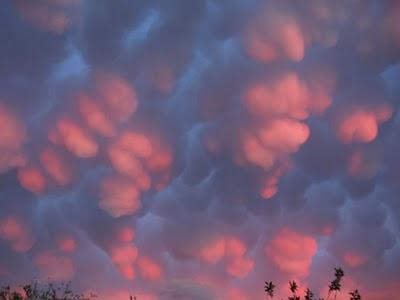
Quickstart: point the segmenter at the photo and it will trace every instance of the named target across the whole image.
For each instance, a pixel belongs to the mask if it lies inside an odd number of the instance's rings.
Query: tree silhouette
[[[275,286],[272,282],[273,281],[267,282],[266,280],[265,284],[264,289],[268,296],[272,298],[273,298],[274,294],[274,290]]]
[[[13,290],[8,286],[0,288],[0,300],[90,300],[96,298],[96,295],[91,294],[89,296],[81,294],[77,294],[72,291],[69,283],[57,285],[49,284],[45,287],[39,287],[37,283],[29,284],[22,287],[22,291],[17,291]],[[330,283],[328,293],[326,300],[329,300],[336,299],[338,293],[341,292],[342,284],[342,280],[344,276],[344,271],[340,268],[335,268],[334,278]],[[294,281],[289,281],[289,287],[291,294],[287,299],[290,300],[301,300],[302,298],[298,294],[299,285]],[[272,281],[265,281],[264,290],[268,297],[273,298],[276,286]],[[357,290],[349,292],[350,298],[349,300],[362,300],[361,293]],[[304,296],[304,300],[316,300],[313,292],[308,288],[306,288]],[[129,296],[129,300],[137,300],[136,296]],[[319,298],[319,300],[324,300],[324,298]]]
[[[23,292],[15,291],[8,286],[0,288],[0,300],[88,300],[92,299],[96,297],[95,295],[91,295],[87,296],[82,294],[77,294],[73,292],[70,288],[70,283],[57,285],[50,284],[43,288],[39,287],[37,283],[32,284],[28,284],[22,287]]]
[[[354,291],[349,293],[351,297],[350,300],[361,300],[361,296],[358,291],[359,290],[354,290]]]
[[[310,289],[308,288],[307,287],[304,299],[307,300],[314,300],[314,295]]]
[[[334,299],[338,298],[337,297],[337,293],[340,292],[341,288],[341,281],[344,276],[344,273],[342,269],[340,268],[335,268],[335,279],[330,283],[328,295],[327,300],[329,300],[332,293],[333,291],[334,295]]]
[[[336,299],[339,292],[341,292],[342,284],[342,280],[344,276],[344,271],[340,268],[335,268],[334,278],[331,282],[329,286],[328,294],[326,300],[332,300],[331,296],[333,295],[333,299]],[[298,287],[297,283],[294,281],[289,281],[289,287],[291,294],[288,298],[288,300],[301,300],[301,297],[297,295]],[[275,286],[272,281],[266,281],[264,288],[265,293],[271,298],[275,297],[274,296],[274,292]],[[362,300],[361,296],[358,290],[355,290],[349,293],[350,297],[350,300]],[[312,291],[308,288],[307,288],[304,296],[304,300],[314,300],[314,295]],[[319,300],[324,300],[324,298],[319,298]]]
[[[292,282],[289,282],[290,291],[292,292],[292,296],[290,296],[289,295],[288,300],[300,300],[300,297],[298,296],[297,295],[298,286],[296,282],[294,281],[290,281]]]

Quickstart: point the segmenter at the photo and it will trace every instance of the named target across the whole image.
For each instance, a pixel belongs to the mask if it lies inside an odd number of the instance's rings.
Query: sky
[[[395,299],[400,280],[400,84],[400,2],[391,0],[80,0],[0,0],[0,284],[17,285],[34,280],[41,282],[70,282],[77,291],[97,293],[100,300],[123,300],[133,293],[141,300],[256,300],[265,299],[264,280],[276,282],[278,298],[286,292],[289,280],[296,279],[303,290],[308,286],[317,294],[325,295],[335,267],[341,266],[345,272],[343,299],[348,299],[348,291],[357,288],[367,300]]]

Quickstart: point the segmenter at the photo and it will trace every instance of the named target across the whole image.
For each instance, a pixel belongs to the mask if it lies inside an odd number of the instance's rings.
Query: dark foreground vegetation
[[[63,284],[57,285],[50,284],[44,287],[40,287],[36,284],[29,284],[22,287],[22,289],[17,291],[13,290],[9,287],[4,287],[0,288],[0,300],[88,300],[95,299],[97,295],[86,295],[74,293],[70,288],[69,284]],[[319,298],[315,297],[312,291],[307,288],[302,298],[298,293],[299,287],[295,281],[290,281],[289,284],[290,295],[286,298],[289,300],[335,300],[341,291],[342,285],[342,280],[344,276],[344,271],[340,268],[335,269],[334,279],[330,282],[328,294],[326,298]],[[274,298],[274,293],[276,287],[272,281],[266,281],[264,288],[267,297]],[[362,300],[361,296],[358,290],[355,290],[349,293],[349,300]],[[129,296],[130,300],[140,300],[133,296]]]
[[[28,284],[22,287],[22,289],[17,291],[12,289],[8,286],[0,288],[0,300],[89,300],[97,297],[94,295],[89,295],[77,294],[73,292],[70,288],[69,284],[62,284],[58,285],[50,284],[44,287],[40,287],[37,283],[33,284]]]
[[[337,299],[337,295],[341,292],[342,284],[342,280],[344,276],[344,271],[340,268],[335,268],[334,278],[331,282],[329,286],[328,294],[326,298],[319,298],[315,297],[313,292],[308,288],[306,289],[303,299],[298,293],[298,284],[294,281],[290,281],[289,284],[290,295],[286,298],[289,300],[302,300],[300,299],[309,300],[333,300]],[[264,290],[268,297],[274,298],[274,294],[275,286],[272,281],[266,281],[265,283]],[[361,296],[358,290],[355,290],[349,293],[349,300],[362,300]]]

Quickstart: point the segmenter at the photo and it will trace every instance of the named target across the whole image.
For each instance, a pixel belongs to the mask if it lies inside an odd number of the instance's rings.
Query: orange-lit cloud
[[[122,276],[126,279],[131,280],[135,279],[136,275],[135,269],[133,265],[117,265],[117,267]]]
[[[359,267],[366,263],[368,261],[368,257],[364,256],[364,255],[352,252],[346,252],[343,257],[343,259],[346,264],[347,265],[354,268]]]
[[[301,61],[304,58],[307,44],[305,35],[298,21],[292,16],[280,11],[267,7],[249,25],[245,34],[245,47],[248,55],[255,60],[265,63],[286,59],[297,62]]]
[[[18,169],[18,173],[17,176],[20,183],[22,187],[36,194],[40,194],[44,192],[46,188],[47,184],[46,180],[41,169],[32,166],[29,166]]]
[[[286,72],[269,79],[261,80],[249,85],[242,96],[243,104],[255,124],[249,128],[241,128],[239,138],[240,138],[239,147],[235,154],[235,162],[241,165],[248,163],[270,170],[277,161],[286,161],[289,155],[298,151],[301,145],[308,140],[310,133],[309,127],[303,121],[313,114],[321,115],[331,104],[331,92],[335,83],[333,76],[328,72],[316,71],[312,75],[309,83],[302,79],[294,72]],[[271,198],[277,191],[277,183],[266,182],[261,192],[264,198]],[[280,176],[275,176],[275,179],[271,178],[268,180],[276,180]]]
[[[42,166],[46,171],[51,178],[58,184],[62,186],[66,185],[70,183],[73,177],[73,172],[71,167],[71,163],[62,157],[55,149],[50,147],[45,147],[41,152],[39,158]]]
[[[99,95],[102,99],[113,119],[119,122],[124,122],[128,120],[136,111],[138,106],[138,100],[134,88],[124,79],[116,74],[101,72],[97,72],[94,77],[96,88]]]
[[[308,139],[309,135],[309,130],[308,126],[302,123],[289,119],[281,119],[274,121],[266,126],[260,128],[258,132],[258,136],[264,145],[270,149],[281,152],[292,153],[297,152],[300,146]]]
[[[142,277],[149,280],[159,280],[162,276],[162,270],[160,266],[153,260],[147,257],[138,257],[137,264],[138,266]]]
[[[329,236],[333,234],[331,233],[333,233],[335,229],[334,230],[334,226],[328,225],[324,226],[321,229],[321,234],[325,236]]]
[[[127,245],[115,246],[111,247],[109,253],[111,260],[117,267],[122,275],[127,279],[131,280],[135,278],[134,262],[136,261],[138,254],[138,249],[134,245],[130,244],[125,244]]]
[[[114,217],[119,217],[132,214],[138,211],[141,207],[141,203],[139,198],[140,194],[137,188],[134,184],[133,181],[126,178],[120,177],[108,177],[103,179],[101,184],[100,199],[99,205],[101,208],[109,213]]]
[[[278,192],[278,188],[276,184],[277,183],[274,179],[273,184],[270,184],[270,182],[268,182],[267,181],[266,186],[263,187],[260,193],[261,196],[265,199],[270,199]]]
[[[369,153],[365,151],[358,150],[352,153],[349,158],[347,164],[347,171],[350,176],[361,179],[369,179],[375,176],[379,170],[380,162],[377,156],[373,153]]]
[[[224,257],[228,257],[232,263],[229,268],[233,273],[238,274],[240,268],[242,274],[246,272],[244,271],[252,268],[251,264],[251,260],[243,258],[247,251],[247,247],[245,243],[241,240],[235,237],[227,237],[213,240],[205,244],[199,248],[198,257],[201,261],[212,264],[216,263],[223,259]]]
[[[245,161],[249,162],[251,164],[259,166],[268,169],[272,167],[276,159],[275,153],[271,150],[265,147],[259,139],[255,134],[247,131],[242,131],[240,137],[241,153],[244,155],[237,155],[236,159],[236,163],[243,164],[242,162]]]
[[[232,288],[228,290],[226,297],[231,300],[249,300],[249,299],[244,292],[237,288]]]
[[[145,136],[141,134],[132,131],[122,133],[114,143],[110,146],[108,151],[109,157],[114,168],[119,172],[124,175],[129,175],[134,177],[139,176],[144,173],[143,166],[141,160],[143,158],[149,157],[152,155],[153,151],[152,145],[149,139]]]
[[[66,281],[70,280],[73,276],[75,272],[75,267],[73,262],[71,258],[64,256],[55,254],[49,251],[44,251],[37,254],[34,258],[34,262],[40,274],[43,279],[47,279],[49,278],[54,281]]]
[[[347,144],[355,142],[368,143],[376,139],[379,131],[379,125],[389,119],[392,115],[392,108],[386,105],[382,105],[372,109],[357,108],[348,110],[338,121],[336,133],[341,142]]]
[[[245,277],[253,270],[254,266],[254,262],[253,260],[241,257],[236,257],[229,263],[226,269],[227,273],[232,276],[240,278],[244,278]]]
[[[247,249],[247,248],[244,242],[241,240],[237,238],[232,238],[227,238],[226,241],[226,247],[225,245],[226,251],[226,255],[229,256],[236,257],[240,257],[244,255],[246,253]]]
[[[57,239],[57,245],[59,250],[66,253],[72,253],[76,251],[78,247],[78,245],[75,239],[71,237],[67,236],[62,236]]]
[[[289,72],[278,76],[271,82],[266,82],[260,81],[250,85],[243,95],[243,101],[246,108],[252,115],[259,116],[287,116],[299,120],[303,120],[313,113],[322,113],[330,106],[331,100],[329,96],[329,92],[332,87],[332,78],[327,74],[323,75],[318,73],[319,78],[315,78],[312,86],[308,85],[305,81],[301,80],[296,73]]]
[[[309,138],[309,129],[307,125],[297,121],[289,119],[278,119],[261,127],[255,132],[242,131],[241,140],[241,145],[245,160],[253,164],[264,168],[265,169],[270,169],[279,158],[294,152],[298,151],[299,147]]]
[[[172,163],[173,159],[173,155],[171,147],[167,143],[166,141],[156,134],[150,135],[151,142],[153,146],[154,152],[153,150],[152,155],[146,158],[145,163],[146,167],[149,171],[157,173],[158,172],[162,172],[168,170]]]
[[[12,167],[21,166],[25,164],[26,160],[25,156],[23,152],[23,146],[26,141],[26,130],[22,122],[18,119],[16,115],[11,112],[6,106],[0,103],[0,169],[0,173],[1,173]]]
[[[136,298],[141,300],[161,300],[160,298],[154,295],[152,295],[148,293],[138,292],[140,293],[135,293]],[[121,300],[123,300],[122,298]]]
[[[266,254],[277,267],[281,270],[288,273],[294,274],[301,277],[307,275],[313,258],[317,251],[317,241],[312,237],[298,233],[288,228],[282,228],[279,232],[267,245],[265,249]]]
[[[24,142],[26,138],[26,132],[23,124],[17,119],[16,115],[11,112],[7,107],[0,103],[0,122],[2,129],[0,132],[1,135],[0,144],[1,147],[8,147],[11,149],[18,149]]]
[[[200,250],[199,256],[200,260],[201,260],[207,263],[215,263],[222,259],[225,255],[225,240],[223,239],[220,239],[212,241],[210,243],[203,246]]]
[[[275,75],[259,79],[249,84],[242,94],[241,100],[249,118],[248,123],[238,127],[238,139],[234,150],[233,159],[236,164],[242,166],[256,166],[264,170],[259,179],[260,185],[260,195],[265,199],[270,199],[278,193],[279,178],[290,169],[291,163],[290,156],[298,151],[302,145],[310,138],[310,128],[305,122],[310,116],[315,115],[321,116],[330,106],[332,102],[332,95],[336,82],[333,72],[323,68],[316,68],[309,73],[307,78],[301,78],[297,72],[280,72]],[[220,143],[215,136],[206,136],[206,146],[213,152],[221,151]]]
[[[125,290],[120,290],[120,289],[116,291],[111,291],[107,290],[103,293],[99,295],[96,298],[100,300],[110,300],[108,299],[117,300],[124,300],[129,299],[129,295],[135,296],[138,300],[162,300],[157,297],[157,296],[150,294],[152,293],[147,293],[142,291],[138,291],[135,289],[133,293],[133,291]]]
[[[75,122],[71,119],[66,117],[61,117],[57,122],[55,127],[51,132],[50,130],[49,139],[54,143],[62,145],[68,150],[75,155],[80,158],[88,158],[96,156],[98,152],[98,147],[97,143],[87,130],[80,126]]]
[[[123,264],[132,263],[136,260],[138,253],[138,251],[136,247],[130,244],[126,244],[128,245],[113,247],[110,252],[111,260],[112,258],[113,263],[118,264]]]
[[[82,92],[78,95],[77,99],[78,101],[79,111],[84,121],[89,128],[95,132],[103,136],[108,137],[113,137],[116,133],[116,129],[114,124],[106,113],[105,109],[99,101],[97,101],[87,93]]]
[[[117,234],[119,241],[124,242],[130,242],[134,240],[135,234],[134,230],[132,228],[128,227],[124,227],[120,229]]]
[[[111,163],[115,170],[122,175],[130,177],[140,191],[146,191],[153,187],[157,188],[169,181],[169,169],[172,163],[173,156],[170,148],[157,134],[142,133],[132,130],[128,130],[121,133],[108,148],[108,155]]]
[[[283,164],[283,162],[280,166],[274,169],[265,176],[266,177],[261,178],[261,186],[260,195],[265,199],[270,199],[274,196],[275,196],[278,191],[278,187],[279,179],[290,167],[290,163]]]
[[[16,6],[22,18],[33,25],[43,30],[59,34],[63,33],[77,22],[76,14],[79,12],[81,0],[53,0],[37,1],[33,2],[25,0],[15,0]]]
[[[34,241],[27,227],[21,220],[14,216],[8,216],[0,220],[0,238],[10,242],[13,249],[18,252],[25,252],[31,249],[33,245]]]

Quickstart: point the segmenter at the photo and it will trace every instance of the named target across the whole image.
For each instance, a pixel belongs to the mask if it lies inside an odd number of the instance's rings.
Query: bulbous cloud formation
[[[400,205],[398,200],[400,171],[399,81],[400,77],[400,6],[396,1],[262,0],[181,0],[161,1],[51,0],[14,0],[3,3],[0,12],[0,164],[0,283],[18,285],[31,280],[71,281],[78,291],[95,291],[101,299],[125,299],[134,292],[139,299],[263,299],[263,282],[270,279],[284,287],[290,279],[296,279],[323,297],[334,267],[343,266],[346,274],[344,289],[358,288],[366,299],[377,300],[395,299],[395,288],[400,284]]]
[[[18,117],[4,105],[0,103],[0,124],[2,128],[0,139],[0,149],[2,157],[0,161],[0,170],[4,172],[11,168],[24,164],[25,156],[23,151],[23,147],[26,139],[26,130],[24,125],[22,121],[18,119]]]
[[[57,34],[62,34],[78,22],[78,13],[83,1],[79,0],[42,0],[35,2],[23,0],[13,0],[20,15],[25,21],[42,30],[48,31]]]
[[[297,276],[302,277],[308,275],[313,256],[317,253],[317,243],[311,236],[304,236],[287,228],[283,228],[266,246],[266,254],[279,269],[289,273],[293,276]]]

